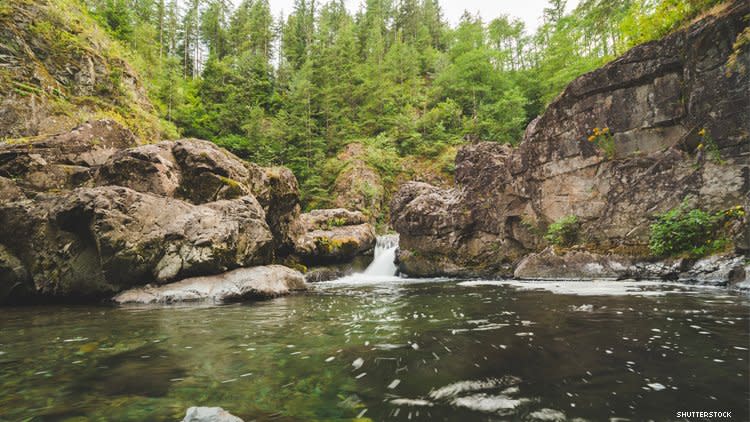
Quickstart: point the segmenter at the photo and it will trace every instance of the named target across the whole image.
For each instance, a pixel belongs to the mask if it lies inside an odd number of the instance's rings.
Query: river
[[[412,280],[371,273],[314,285],[310,292],[263,302],[214,306],[115,307],[107,306],[49,306],[2,308],[0,316],[0,420],[69,421],[96,420],[139,421],[178,421],[190,405],[220,406],[247,421],[466,421],[523,420],[672,420],[676,411],[731,411],[736,420],[746,420],[750,395],[748,359],[750,299],[721,289],[652,283],[576,282],[529,283],[442,279]]]

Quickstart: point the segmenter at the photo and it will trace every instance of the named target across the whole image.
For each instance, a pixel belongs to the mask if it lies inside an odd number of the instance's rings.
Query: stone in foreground
[[[243,422],[242,419],[233,415],[219,407],[191,407],[187,410],[185,418],[181,422]]]
[[[270,265],[247,268],[242,268],[221,274],[210,276],[195,277],[157,287],[148,286],[125,291],[112,298],[116,303],[123,304],[133,303],[142,304],[166,304],[184,302],[202,302],[217,303],[238,301],[250,299],[264,299],[284,295],[296,290],[305,290],[306,286],[303,275],[299,272],[281,265]]]

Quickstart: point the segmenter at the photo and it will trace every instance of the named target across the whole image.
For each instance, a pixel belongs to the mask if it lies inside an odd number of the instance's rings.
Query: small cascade
[[[376,244],[374,251],[374,258],[372,262],[362,274],[368,276],[374,276],[378,277],[385,276],[389,277],[397,275],[397,268],[395,264],[395,254],[398,247],[399,241],[398,235],[386,235],[377,237]]]

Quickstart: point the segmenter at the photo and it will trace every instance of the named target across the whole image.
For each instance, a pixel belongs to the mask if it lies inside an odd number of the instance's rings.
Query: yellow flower
[[[698,135],[702,137],[704,137],[706,134],[706,130],[707,129],[703,128],[699,130]]]
[[[610,128],[607,127],[603,128],[602,133],[607,134],[605,133],[609,133],[609,129]]]
[[[593,142],[596,138],[596,136],[592,135],[588,137],[588,141],[591,142]]]
[[[597,127],[595,128],[594,128],[593,132],[595,135],[599,135],[600,131],[601,130]]]
[[[704,147],[704,146],[702,143],[698,145],[697,148],[698,150],[702,150]]]

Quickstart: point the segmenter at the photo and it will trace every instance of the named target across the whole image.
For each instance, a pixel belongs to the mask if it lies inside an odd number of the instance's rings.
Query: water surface
[[[598,421],[614,418],[674,420],[676,410],[731,410],[736,420],[747,420],[750,396],[748,358],[750,300],[723,290],[646,284],[625,288],[590,283],[571,286],[554,282],[538,285],[446,280],[412,281],[375,277],[369,282],[350,280],[319,284],[311,292],[264,302],[211,307],[52,307],[0,308],[0,420],[56,421],[60,420],[179,421],[189,405],[220,406],[248,421],[325,421],[378,420],[467,421],[580,419]]]

